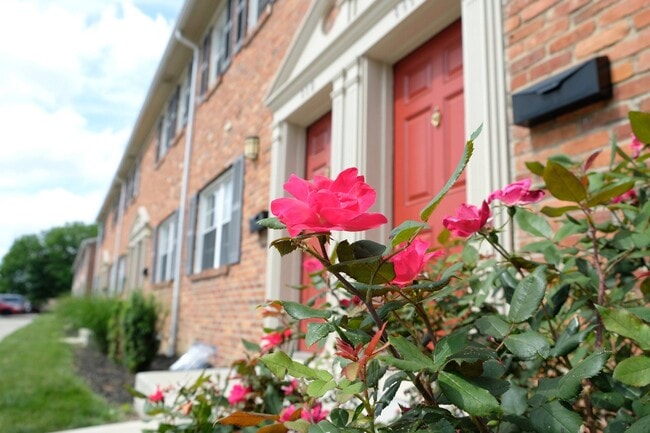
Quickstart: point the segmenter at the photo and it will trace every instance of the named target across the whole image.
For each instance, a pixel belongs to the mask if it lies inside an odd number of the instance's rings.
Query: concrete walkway
[[[157,428],[157,424],[152,421],[147,422],[147,421],[136,420],[127,422],[102,425],[98,426],[55,432],[56,433],[142,433],[145,429],[154,430]]]
[[[0,315],[0,340],[19,329],[31,323],[36,316],[35,314],[24,314],[22,315],[5,315],[7,316]]]

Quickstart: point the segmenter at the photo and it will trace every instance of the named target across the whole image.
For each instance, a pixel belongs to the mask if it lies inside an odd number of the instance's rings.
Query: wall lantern
[[[555,75],[531,87],[513,94],[512,99],[514,123],[521,126],[530,127],[598,101],[605,100],[612,97],[612,87],[610,75],[610,63],[607,57],[601,56],[592,59]]]
[[[258,158],[260,145],[260,140],[258,136],[250,136],[245,139],[244,148],[244,157],[250,160],[255,160]]]

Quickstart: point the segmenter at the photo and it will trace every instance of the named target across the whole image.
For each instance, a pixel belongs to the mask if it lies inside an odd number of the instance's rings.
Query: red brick
[[[506,16],[511,16],[515,15],[521,11],[528,4],[529,0],[511,0],[506,3]]]
[[[610,132],[607,130],[603,130],[580,136],[564,143],[556,150],[560,153],[571,155],[581,155],[591,151],[605,147],[610,142]]]
[[[596,28],[594,21],[587,21],[576,27],[576,28],[569,32],[557,37],[549,46],[550,53],[555,53],[568,47],[580,41],[593,34]]]
[[[504,33],[508,33],[519,27],[521,23],[521,20],[519,16],[513,16],[508,18],[507,18],[504,23]]]
[[[519,72],[531,66],[539,61],[544,58],[545,54],[545,49],[546,48],[542,47],[526,55],[520,59],[512,63],[510,67],[511,72],[514,73]]]
[[[511,62],[519,57],[525,52],[526,52],[526,48],[524,42],[522,41],[517,43],[506,49],[506,58],[507,58],[509,62]]]
[[[590,5],[580,10],[574,17],[575,23],[579,23],[587,19],[589,19],[597,15],[601,11],[606,8],[613,5],[617,5],[621,2],[618,0],[592,0]]]
[[[523,24],[518,28],[512,32],[508,34],[507,39],[509,45],[524,39],[530,35],[542,29],[544,25],[544,20],[538,17],[529,23]]]
[[[560,3],[554,8],[553,13],[553,17],[563,17],[567,16],[571,14],[575,11],[587,4],[593,0],[565,0]]]
[[[648,97],[644,99],[639,103],[639,110],[641,111],[650,112],[650,97]]]
[[[528,21],[546,11],[554,5],[558,0],[537,0],[539,1],[530,2],[526,7],[522,9],[520,13],[523,21]]]
[[[645,51],[638,56],[638,59],[636,63],[635,70],[636,73],[644,72],[650,69],[650,50],[646,49]]]
[[[605,26],[621,19],[641,9],[645,6],[647,6],[647,0],[627,0],[618,3],[615,7],[607,9],[599,16],[598,21],[600,25]]]
[[[621,22],[595,34],[588,38],[580,42],[576,45],[575,54],[577,58],[583,58],[615,44],[622,39],[629,33],[630,29],[628,24],[624,22]]]
[[[626,62],[616,65],[611,67],[611,79],[612,83],[618,83],[624,81],[629,78],[633,75],[633,67],[631,62],[626,61]]]
[[[556,36],[558,34],[564,33],[569,27],[570,23],[568,17],[564,17],[558,19],[544,27],[541,31],[537,32],[526,39],[525,43],[528,50],[533,49],[545,43]]]
[[[530,70],[530,77],[531,81],[536,81],[540,78],[556,73],[566,68],[570,63],[572,56],[570,52],[566,52],[550,58],[537,65]]]
[[[514,91],[524,86],[530,81],[528,77],[528,73],[524,72],[514,76],[510,81],[510,91]]]
[[[618,85],[614,86],[614,98],[618,100],[625,100],[637,96],[641,95],[648,92],[648,85],[649,79],[646,75],[632,80],[627,81]]]
[[[650,27],[633,36],[631,35],[618,43],[610,47],[605,54],[607,54],[611,61],[615,61],[626,58],[648,47],[648,38],[650,38]]]
[[[639,29],[643,28],[649,25],[650,25],[650,8],[646,8],[645,10],[641,11],[635,15],[633,20],[636,28]]]

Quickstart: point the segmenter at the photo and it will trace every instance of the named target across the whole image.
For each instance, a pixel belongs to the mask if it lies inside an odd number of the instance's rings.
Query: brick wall
[[[537,0],[505,0],[504,8],[505,55],[509,95],[568,68],[597,56],[609,56],[613,86],[613,98],[609,101],[596,103],[531,128],[518,127],[511,124],[510,135],[514,157],[514,176],[520,178],[529,174],[523,163],[533,160],[545,161],[547,157],[560,152],[582,160],[597,149],[604,149],[596,163],[602,165],[609,161],[609,139],[613,132],[622,148],[628,149],[631,131],[627,121],[627,112],[631,110],[650,110],[650,8],[645,0]]]
[[[249,233],[248,219],[257,213],[268,208],[271,152],[271,135],[272,113],[264,106],[263,99],[297,29],[310,3],[302,0],[282,0],[274,4],[271,14],[264,18],[243,48],[235,54],[227,71],[197,107],[195,122],[193,152],[188,197],[193,196],[212,181],[243,153],[245,138],[250,135],[260,136],[260,156],[256,161],[245,160],[245,171],[242,213],[242,238],[240,263],[220,269],[207,271],[193,276],[183,275],[180,302],[178,349],[181,353],[197,340],[218,347],[218,363],[223,366],[242,356],[242,338],[257,342],[262,334],[262,319],[256,308],[265,301],[265,275],[267,246],[265,233]],[[184,260],[188,251],[183,251]]]
[[[240,263],[187,276],[185,271],[186,249],[187,245],[183,245],[177,354],[185,352],[191,344],[198,341],[216,346],[218,350],[218,364],[223,367],[242,356],[241,338],[257,342],[262,334],[262,319],[256,307],[265,301],[265,278],[267,246],[265,233],[249,233],[248,219],[260,211],[268,209],[271,152],[272,114],[264,104],[263,99],[296,31],[311,2],[303,0],[284,0],[274,2],[271,13],[263,16],[244,46],[234,55],[227,71],[197,104],[185,219],[184,240],[189,218],[189,200],[227,169],[243,152],[245,138],[250,135],[260,136],[260,155],[256,161],[245,160],[245,170],[242,213],[242,238]],[[113,220],[113,210],[106,216],[104,239],[99,251],[106,251],[110,263],[114,260],[115,237],[120,236],[119,245],[120,257],[128,252],[130,232],[140,207],[145,208],[149,216],[149,226],[153,230],[179,207],[185,140],[185,129],[179,131],[169,152],[156,163],[156,133],[152,131],[142,154],[140,184],[137,197],[126,207],[121,228]],[[154,243],[153,236],[148,239],[146,261],[149,273],[143,290],[155,296],[163,307],[165,321],[161,330],[162,350],[166,352],[169,340],[173,282],[154,284],[151,278]]]

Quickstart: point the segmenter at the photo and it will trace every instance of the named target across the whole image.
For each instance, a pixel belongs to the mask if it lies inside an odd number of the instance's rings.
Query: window
[[[201,79],[200,84],[200,90],[199,92],[200,96],[204,96],[208,90],[209,82],[209,72],[210,56],[210,52],[212,29],[210,29],[204,38],[201,51],[201,62],[199,71]]]
[[[237,0],[237,9],[236,14],[237,22],[235,40],[235,49],[238,50],[240,49],[245,39],[246,34],[247,6],[247,0]]]
[[[272,0],[250,0],[249,4],[248,13],[248,26],[247,26],[249,30],[253,28],[257,23],[260,17],[265,10],[267,5],[272,3]]]
[[[188,66],[187,73],[185,79],[183,83],[182,96],[182,105],[181,124],[181,128],[185,126],[188,121],[189,111],[191,99],[191,91],[192,69],[193,64],[191,60]]]
[[[126,180],[126,201],[129,205],[138,194],[140,177],[140,162],[136,161],[128,176]]]
[[[223,74],[227,68],[230,62],[231,56],[232,21],[232,0],[227,0],[225,9],[221,13],[218,19],[219,28],[220,30],[218,63],[218,73]]]
[[[118,262],[117,270],[116,293],[120,294],[123,292],[126,284],[126,258],[124,255],[119,257]]]
[[[176,134],[177,122],[178,111],[180,94],[180,86],[176,86],[176,88],[169,100],[166,115],[166,123],[165,146],[166,149],[169,149]]]
[[[158,283],[166,281],[173,280],[175,276],[175,260],[176,238],[177,212],[174,212],[171,216],[164,220],[159,226],[156,232],[155,242],[156,242],[154,266],[155,267],[154,282]]]
[[[200,192],[198,199],[198,207],[195,257],[193,269],[196,273],[206,270],[238,262],[241,236],[241,209],[243,182],[243,160],[241,156],[231,168]]]

